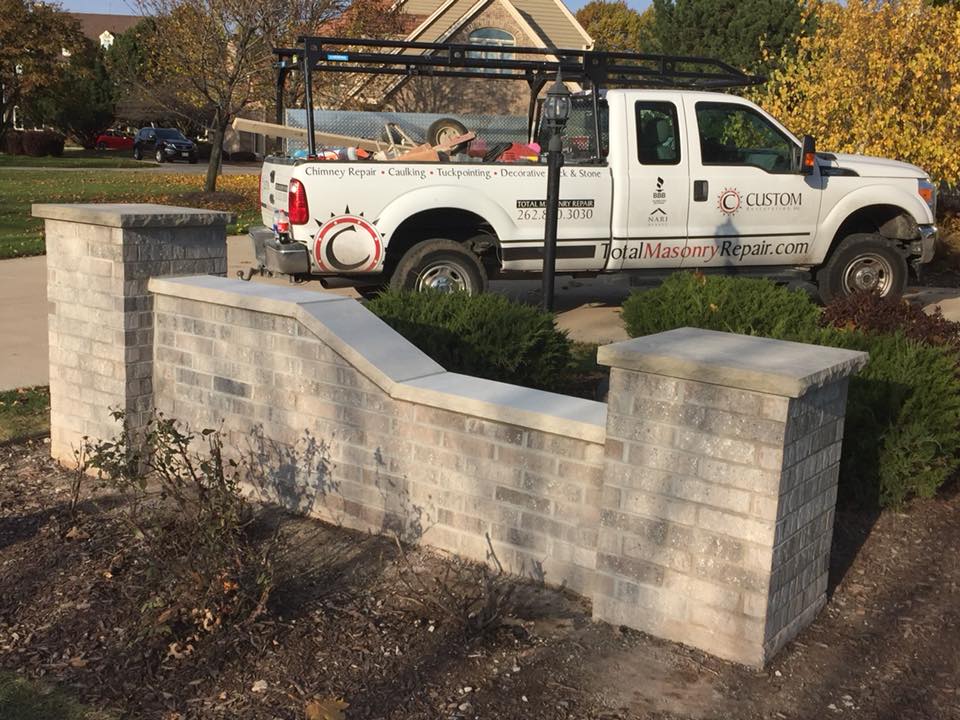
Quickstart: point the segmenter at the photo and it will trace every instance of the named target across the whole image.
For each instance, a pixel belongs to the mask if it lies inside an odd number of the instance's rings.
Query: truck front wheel
[[[458,291],[476,295],[485,291],[487,284],[486,272],[479,258],[462,244],[447,239],[433,239],[416,244],[403,255],[390,280],[390,284],[393,289],[420,291],[431,290],[445,293]]]
[[[883,297],[900,298],[906,286],[907,274],[906,261],[889,240],[877,234],[854,234],[842,239],[826,263],[817,272],[816,277],[821,299],[825,304],[836,298],[848,296],[858,292],[876,292]]]

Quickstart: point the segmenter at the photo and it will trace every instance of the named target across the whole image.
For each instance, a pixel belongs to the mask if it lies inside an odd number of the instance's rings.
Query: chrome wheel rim
[[[874,291],[883,296],[887,295],[893,286],[894,274],[891,263],[881,255],[871,253],[859,256],[847,266],[843,278],[843,287],[845,294],[852,294],[857,292]]]
[[[430,264],[419,273],[416,286],[417,291],[431,290],[443,293],[462,292],[471,292],[471,287],[468,275],[461,267],[447,262]]]

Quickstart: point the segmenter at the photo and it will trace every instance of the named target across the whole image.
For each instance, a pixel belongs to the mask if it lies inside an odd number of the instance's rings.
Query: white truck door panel
[[[621,259],[623,270],[667,266],[672,263],[679,268],[687,243],[686,233],[689,198],[689,158],[683,110],[678,97],[673,98],[661,96],[639,97],[629,103],[629,117],[625,151],[629,154],[629,203],[627,235],[621,245],[614,245],[611,250],[612,260]]]
[[[814,262],[814,249],[821,199],[822,178],[819,174],[801,175],[794,170],[794,158],[801,152],[797,143],[752,105],[686,97],[685,104],[691,160],[687,248],[682,267],[687,268],[756,265],[802,265]]]

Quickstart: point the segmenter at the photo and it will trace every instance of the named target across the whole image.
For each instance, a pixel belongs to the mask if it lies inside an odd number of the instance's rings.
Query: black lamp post
[[[543,113],[550,136],[547,155],[548,168],[544,249],[544,259],[542,275],[542,303],[544,310],[552,312],[554,303],[554,280],[556,261],[557,233],[557,225],[559,206],[559,190],[563,155],[562,136],[571,111],[571,102],[570,93],[563,83],[559,70],[557,78],[548,91],[544,104]]]

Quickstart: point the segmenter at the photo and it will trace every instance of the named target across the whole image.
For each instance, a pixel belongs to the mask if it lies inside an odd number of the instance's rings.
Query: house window
[[[516,46],[516,41],[512,34],[499,28],[487,27],[472,31],[469,35],[468,42],[474,45],[483,45],[500,48]],[[478,51],[469,51],[468,57],[492,60],[508,60],[514,57],[513,53]]]

